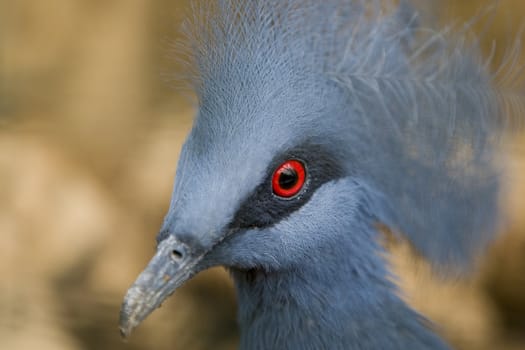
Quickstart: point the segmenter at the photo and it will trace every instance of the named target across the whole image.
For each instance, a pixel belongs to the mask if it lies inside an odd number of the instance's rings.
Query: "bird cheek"
[[[274,254],[276,242],[271,241],[280,240],[276,237],[271,238],[268,231],[254,228],[235,232],[214,247],[203,259],[203,263],[208,267],[220,265],[226,267],[244,270],[246,269],[261,268],[267,269],[274,268],[277,262]]]

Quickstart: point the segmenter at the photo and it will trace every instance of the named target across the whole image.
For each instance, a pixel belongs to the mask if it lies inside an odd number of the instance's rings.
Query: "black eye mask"
[[[257,186],[250,196],[244,200],[230,225],[231,229],[238,229],[254,227],[262,228],[273,225],[285,218],[305,204],[322,184],[343,177],[344,171],[333,155],[328,152],[319,145],[307,144],[287,151],[275,158],[268,167],[267,174],[261,184]],[[297,160],[304,164],[306,174],[304,184],[298,193],[290,198],[284,198],[276,195],[272,189],[272,179],[277,168],[287,160]]]

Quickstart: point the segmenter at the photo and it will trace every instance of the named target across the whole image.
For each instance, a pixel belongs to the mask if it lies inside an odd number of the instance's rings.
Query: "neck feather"
[[[352,257],[352,248],[348,247],[349,254],[343,258],[328,254],[322,266],[309,266],[303,263],[300,268],[294,268],[284,271],[266,271],[255,269],[246,271],[232,270],[237,290],[239,302],[239,322],[241,329],[241,349],[247,350],[272,349],[444,349],[448,348],[431,330],[427,321],[407,306],[398,295],[395,285],[390,281],[384,260],[380,256],[384,253],[378,245],[374,247],[375,253]]]

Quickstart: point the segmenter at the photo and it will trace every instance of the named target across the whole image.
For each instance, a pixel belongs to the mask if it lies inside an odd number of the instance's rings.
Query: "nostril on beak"
[[[183,264],[187,259],[191,257],[192,253],[192,248],[172,235],[170,235],[164,240],[160,243],[157,249],[162,250],[162,254],[166,256],[170,259],[172,263],[179,265]]]
[[[171,259],[175,262],[179,262],[184,259],[184,254],[182,250],[177,249],[173,249],[171,252]]]

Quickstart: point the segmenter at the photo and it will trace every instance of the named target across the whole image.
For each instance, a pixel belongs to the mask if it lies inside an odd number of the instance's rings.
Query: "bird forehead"
[[[284,132],[279,132],[269,127],[262,129],[249,125],[248,127],[223,125],[219,128],[211,129],[215,133],[201,133],[196,123],[182,150],[177,172],[171,205],[166,221],[170,231],[194,235],[205,244],[223,234],[224,229],[232,220],[242,202],[263,180],[268,171],[268,167],[272,160],[282,149],[286,149],[293,138],[285,137]]]
[[[327,125],[327,100],[320,91],[321,84],[315,83],[313,79],[290,79],[296,86],[292,88],[277,84],[274,91],[270,91],[259,84],[255,84],[235,94],[224,90],[221,96],[201,96],[200,108],[191,131],[182,150],[177,171],[172,201],[166,222],[171,226],[173,231],[184,231],[203,236],[201,239],[213,239],[213,236],[222,234],[221,230],[230,223],[243,200],[249,196],[271,170],[269,167],[273,160],[294,147],[312,139],[327,139],[322,125]]]

